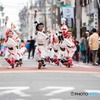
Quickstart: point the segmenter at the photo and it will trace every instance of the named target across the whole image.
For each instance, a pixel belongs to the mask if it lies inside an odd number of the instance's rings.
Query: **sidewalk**
[[[90,63],[84,63],[81,61],[79,62],[73,61],[74,66],[73,64],[74,67],[78,67],[91,68],[96,68],[100,67],[100,65],[98,66],[94,66]]]

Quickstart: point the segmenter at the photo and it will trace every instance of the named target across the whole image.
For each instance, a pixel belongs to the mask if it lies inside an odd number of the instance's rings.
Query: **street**
[[[76,67],[80,64],[76,64],[77,66],[74,65],[72,68],[68,68],[55,66],[47,64],[47,68],[46,68],[39,70],[37,68],[37,62],[32,59],[27,59],[27,53],[24,57],[23,63],[22,67],[17,68],[13,69],[9,69],[7,68],[8,64],[5,61],[3,57],[0,57],[0,64],[2,64],[2,66],[0,68],[0,100],[99,100],[100,98],[100,68],[98,67],[95,68],[91,66],[91,69],[88,65],[88,67]],[[87,92],[88,94],[88,95],[86,94]]]
[[[100,0],[0,0],[0,100],[100,100]]]

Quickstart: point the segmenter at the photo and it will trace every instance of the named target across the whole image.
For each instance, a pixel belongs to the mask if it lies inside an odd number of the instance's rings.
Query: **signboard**
[[[63,17],[67,19],[67,26],[70,28],[74,27],[73,26],[74,13],[74,8],[72,7],[63,7]]]
[[[98,29],[98,14],[95,13],[94,16],[94,28]]]
[[[73,19],[71,18],[67,18],[67,26],[70,28],[74,27],[73,26]]]
[[[66,18],[73,18],[74,20],[74,8],[72,7],[63,7],[63,17]]]

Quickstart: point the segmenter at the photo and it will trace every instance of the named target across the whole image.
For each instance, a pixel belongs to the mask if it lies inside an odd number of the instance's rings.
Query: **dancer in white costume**
[[[61,21],[62,26],[61,29],[63,33],[63,37],[66,38],[67,36],[68,27],[67,27],[66,23],[66,19],[64,18],[62,18]]]
[[[7,47],[5,55],[5,59],[10,65],[9,69],[10,68],[14,68],[15,62],[15,58],[17,53],[16,42],[16,41],[13,37],[13,33],[11,29],[8,29],[6,33],[6,35],[5,46]]]
[[[64,65],[69,68],[70,66],[70,64],[67,59],[68,59],[68,52],[66,50],[66,45],[65,41],[62,41],[60,44],[60,49],[59,53],[58,58],[61,63],[60,64],[61,66]]]
[[[76,50],[76,47],[74,43],[74,38],[72,36],[72,31],[70,30],[68,31],[67,32],[67,38],[64,39],[66,40],[64,40],[67,46],[66,50],[67,48],[68,58],[69,56],[68,61],[69,61],[71,65],[73,65],[72,62],[72,58]]]
[[[34,57],[38,62],[38,69],[41,69],[42,66],[46,66],[45,62],[46,52],[46,46],[47,38],[48,38],[43,32],[43,23],[39,23],[38,25],[37,23],[36,29],[37,27],[37,32],[35,38],[36,38],[36,42],[37,46],[35,53],[35,57]]]

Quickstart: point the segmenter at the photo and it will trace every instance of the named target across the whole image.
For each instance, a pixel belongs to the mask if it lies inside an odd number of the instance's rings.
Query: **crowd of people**
[[[22,65],[22,62],[23,54],[28,51],[28,59],[30,59],[30,54],[32,50],[32,56],[38,63],[38,69],[41,69],[42,67],[46,67],[46,62],[47,62],[54,65],[60,66],[64,66],[68,68],[70,68],[70,66],[73,66],[73,62],[72,61],[73,57],[75,57],[75,59],[78,63],[80,60],[80,51],[83,64],[84,63],[91,63],[96,66],[100,64],[100,36],[99,31],[98,33],[96,29],[93,29],[91,33],[87,31],[86,33],[82,34],[82,37],[80,41],[74,41],[74,39],[72,36],[72,31],[69,29],[68,28],[66,24],[66,20],[67,19],[63,18],[61,20],[61,25],[59,25],[59,28],[51,31],[52,30],[47,30],[47,32],[44,32],[44,24],[42,23],[35,22],[36,26],[35,34],[34,39],[31,35],[30,40],[27,41],[27,45],[23,40],[20,39],[21,35],[20,32],[15,31],[16,27],[14,24],[11,24],[11,28],[6,30],[5,37],[4,45],[2,45],[6,47],[5,58],[5,60],[10,64],[9,68],[14,68]]]
[[[87,31],[87,32],[82,34],[82,37],[80,41],[76,41],[76,45],[77,49],[75,53],[76,60],[78,63],[79,59],[80,56],[79,55],[81,51],[81,56],[83,64],[84,63],[90,63],[96,66],[100,65],[100,32],[98,32],[94,27],[91,32]]]
[[[1,37],[0,42],[0,56],[4,56],[6,48],[6,47],[3,46],[4,42],[5,39],[2,39]]]

